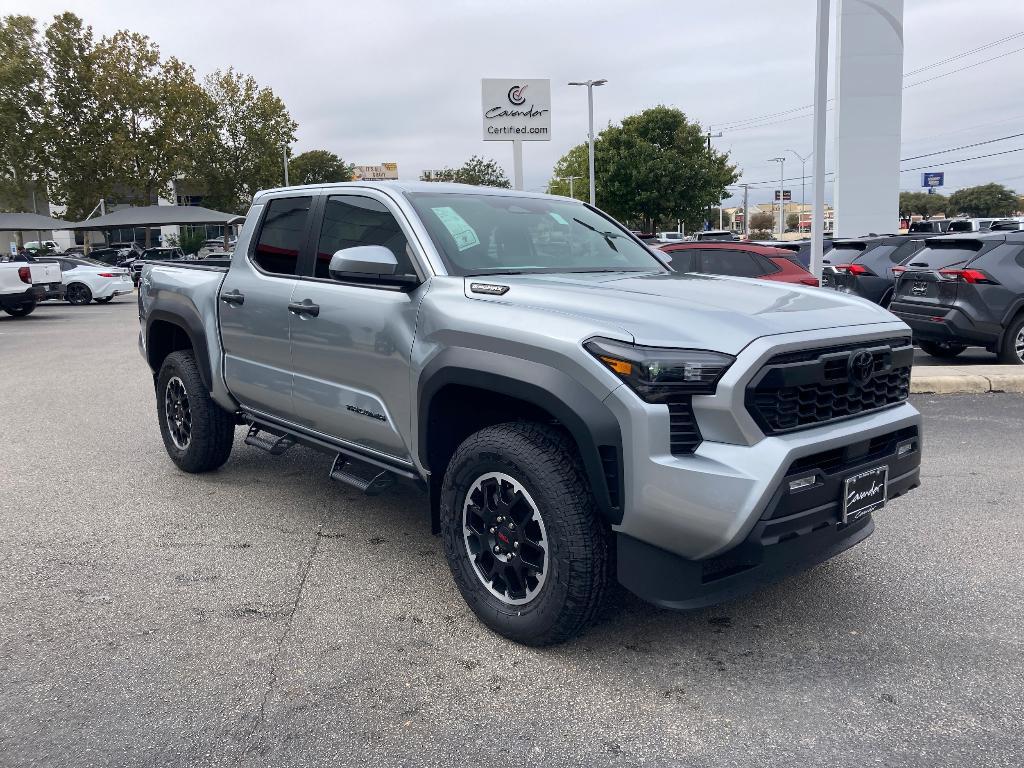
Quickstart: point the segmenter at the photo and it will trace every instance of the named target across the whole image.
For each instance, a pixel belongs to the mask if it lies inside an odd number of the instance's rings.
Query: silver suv
[[[153,370],[160,430],[170,458],[185,472],[211,471],[229,459],[236,425],[248,425],[246,443],[276,455],[299,444],[334,455],[331,477],[368,493],[381,493],[396,480],[412,482],[430,495],[432,530],[441,534],[456,585],[482,622],[508,637],[530,645],[558,642],[579,633],[595,614],[610,576],[653,604],[677,608],[707,606],[828,558],[871,535],[874,511],[919,483],[920,415],[907,401],[912,353],[909,328],[875,304],[813,288],[671,271],[629,231],[596,209],[569,198],[435,183],[352,183],[271,190],[257,194],[228,267],[190,262],[145,264],[140,287],[140,349]]]

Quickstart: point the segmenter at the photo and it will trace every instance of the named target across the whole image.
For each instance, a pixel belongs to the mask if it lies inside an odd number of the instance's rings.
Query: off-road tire
[[[942,359],[951,359],[956,357],[966,350],[966,345],[950,343],[941,343],[925,341],[920,341],[919,345],[922,350],[930,356]]]
[[[1018,365],[1024,364],[1024,349],[1018,343],[1018,339],[1024,331],[1024,312],[1011,322],[1003,338],[998,354],[999,363]]]
[[[483,623],[502,636],[526,645],[541,646],[560,643],[579,634],[593,620],[602,601],[609,576],[610,560],[609,548],[610,530],[600,517],[573,442],[562,429],[535,423],[506,423],[485,428],[468,437],[457,449],[446,469],[441,490],[440,525],[446,554],[455,582],[467,603]],[[467,549],[463,523],[463,507],[467,494],[479,478],[494,471],[513,477],[529,494],[542,518],[547,546],[545,579],[538,592],[525,604],[511,605],[496,597],[484,583]]]
[[[217,469],[225,463],[230,455],[234,438],[235,422],[233,415],[216,404],[211,397],[201,377],[193,353],[189,351],[177,351],[168,355],[161,366],[156,382],[157,413],[161,434],[167,453],[180,470],[191,473],[200,473]],[[184,449],[175,444],[171,434],[167,413],[166,392],[172,379],[180,380],[186,394],[190,415],[190,435]]]

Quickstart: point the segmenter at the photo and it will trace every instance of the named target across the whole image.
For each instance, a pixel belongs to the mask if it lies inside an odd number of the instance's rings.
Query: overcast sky
[[[79,14],[101,35],[123,27],[151,36],[165,53],[190,62],[201,75],[231,65],[275,90],[299,124],[297,151],[324,147],[357,164],[397,161],[401,178],[417,178],[421,169],[458,165],[474,153],[495,158],[511,174],[511,144],[481,141],[480,77],[550,78],[552,83],[552,140],[524,145],[525,187],[542,190],[558,157],[586,136],[586,90],[567,86],[569,80],[607,77],[609,84],[595,91],[595,124],[599,127],[656,104],[674,105],[703,125],[720,126],[809,104],[812,100],[815,8],[814,0],[699,2],[633,0],[629,2],[449,0],[440,1],[226,2],[111,0],[4,0],[3,13],[29,13],[43,23],[65,9]],[[904,91],[902,158],[1024,132],[1024,36],[907,79],[908,83],[1002,56]],[[905,0],[905,73],[1024,30],[1024,0]],[[788,114],[786,120],[737,125],[714,142],[740,166],[744,181],[757,182],[777,178],[778,166],[765,160],[788,150],[811,153],[810,110]],[[995,180],[1024,191],[1024,152],[946,166],[944,162],[1024,146],[1024,136],[905,164],[946,171],[946,191]],[[920,172],[903,173],[902,189],[918,189]],[[751,192],[751,203],[768,201],[768,186]],[[786,176],[799,176],[799,163],[790,155]]]

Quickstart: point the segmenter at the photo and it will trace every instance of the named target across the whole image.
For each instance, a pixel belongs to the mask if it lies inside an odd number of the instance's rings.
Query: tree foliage
[[[588,161],[589,155],[588,144],[584,143],[573,147],[556,162],[547,189],[548,193],[566,196],[570,196],[570,189],[575,198],[580,200],[589,201],[589,166]],[[570,185],[569,179],[570,175],[575,177]]]
[[[197,148],[196,155],[195,177],[206,186],[208,206],[232,212],[243,213],[258,190],[283,184],[283,151],[294,142],[297,124],[291,117],[283,101],[268,88],[261,88],[251,76],[240,74],[230,68],[226,71],[216,71],[205,79],[204,89],[213,106],[215,117],[212,129]]]
[[[927,217],[946,212],[949,205],[949,198],[940,194],[932,194],[916,192],[899,192],[899,215],[905,217],[919,215]]]
[[[953,214],[962,214],[973,217],[994,216],[1007,216],[1013,214],[1017,211],[1019,203],[1016,193],[999,184],[991,183],[962,189],[949,196],[949,206]]]
[[[421,180],[459,183],[491,187],[510,188],[511,184],[504,170],[495,160],[474,155],[459,168],[446,168],[432,174],[429,178],[425,175],[421,175]]]
[[[326,150],[310,150],[299,154],[289,160],[289,181],[293,184],[315,184],[351,181],[353,172],[353,166],[345,164],[343,160],[334,153]]]
[[[751,214],[749,224],[749,230],[767,231],[771,231],[775,225],[774,217],[769,213],[762,211]]]
[[[41,46],[36,35],[35,21],[27,16],[8,16],[0,20],[0,204],[9,209],[23,209],[35,182],[43,176],[43,147],[40,127],[43,121],[45,72]]]
[[[710,207],[719,205],[727,195],[726,187],[738,178],[735,166],[729,163],[728,154],[707,149],[704,131],[698,124],[690,122],[680,110],[664,106],[658,106],[623,119],[621,125],[610,125],[597,136],[595,142],[595,169],[596,203],[620,219],[656,226],[673,226],[677,218],[685,221],[688,230],[701,228]],[[573,148],[557,162],[552,176],[586,175],[588,150],[585,143]],[[576,190],[577,196],[588,194],[587,183],[582,183]]]
[[[786,224],[787,230],[795,230],[799,229],[800,217],[798,213],[791,213],[786,215]]]

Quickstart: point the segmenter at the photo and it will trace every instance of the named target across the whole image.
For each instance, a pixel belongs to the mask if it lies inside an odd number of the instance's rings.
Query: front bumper
[[[845,479],[866,469],[882,466],[888,467],[887,499],[891,500],[918,486],[922,436],[918,427],[913,425],[838,449],[825,450],[796,460],[788,466],[782,481],[777,484],[767,506],[743,540],[725,553],[701,560],[688,559],[653,544],[619,533],[617,545],[619,582],[639,596],[664,608],[695,609],[730,599],[834,557],[868,537],[875,527],[871,514],[847,524],[842,521],[842,495]],[[815,485],[794,492],[789,490],[789,480],[815,475]]]

